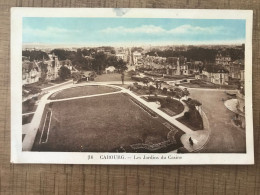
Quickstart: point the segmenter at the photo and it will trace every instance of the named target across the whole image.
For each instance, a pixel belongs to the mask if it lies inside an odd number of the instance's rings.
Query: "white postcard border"
[[[252,101],[252,18],[253,12],[250,10],[199,10],[191,9],[187,10],[181,9],[125,9],[126,13],[122,16],[117,16],[113,8],[107,8],[20,8],[12,8],[11,11],[11,163],[43,163],[66,164],[120,164],[143,165],[190,165],[213,164],[254,164],[253,122]],[[21,86],[22,80],[22,65],[22,17],[111,17],[134,18],[185,18],[208,19],[246,19],[246,24],[245,67],[245,95],[246,135],[246,153],[190,153],[186,154],[164,153],[154,153],[150,154],[134,153],[112,153],[54,152],[22,152],[22,120],[21,116],[22,110],[22,90]]]

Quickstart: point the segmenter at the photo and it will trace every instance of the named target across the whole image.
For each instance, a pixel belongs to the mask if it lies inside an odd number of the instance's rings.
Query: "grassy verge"
[[[56,99],[60,99],[76,97],[83,96],[98,94],[113,92],[119,91],[119,89],[117,89],[110,87],[104,86],[100,86],[96,85],[98,86],[85,86],[75,87],[67,89],[65,89],[61,91],[59,91],[50,96],[49,99],[53,100]]]
[[[35,105],[36,102],[38,98],[37,97],[33,97],[35,98],[32,98],[23,102],[22,105],[22,111],[23,115],[25,113],[33,112],[36,111],[37,107],[37,105]]]
[[[97,77],[95,79],[96,82],[100,82],[113,81],[121,81],[121,74],[117,73],[109,73],[111,74],[107,74],[97,75]],[[124,81],[132,81],[131,76],[126,73],[124,79]]]
[[[27,115],[23,115],[22,118],[22,125],[30,123],[34,115],[35,114],[29,114]]]

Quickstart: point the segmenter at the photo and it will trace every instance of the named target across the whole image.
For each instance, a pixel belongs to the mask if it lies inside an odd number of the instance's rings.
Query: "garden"
[[[171,116],[173,116],[177,115],[183,111],[184,107],[180,100],[182,97],[187,96],[189,95],[189,91],[187,89],[183,89],[176,87],[171,87],[167,88],[165,87],[161,88],[163,81],[155,81],[155,85],[154,87],[151,83],[149,86],[149,81],[143,81],[143,85],[137,83],[137,82],[132,85],[128,86],[129,89],[138,95],[142,95],[145,100],[149,102],[159,102],[157,103],[161,105],[159,109]]]
[[[189,98],[187,99],[189,100],[183,100],[188,106],[189,107],[189,111],[185,112],[183,117],[177,118],[177,120],[185,125],[191,129],[195,131],[198,130],[203,130],[204,126],[203,125],[203,120],[201,114],[200,115],[201,109],[201,105],[202,105],[199,101]]]

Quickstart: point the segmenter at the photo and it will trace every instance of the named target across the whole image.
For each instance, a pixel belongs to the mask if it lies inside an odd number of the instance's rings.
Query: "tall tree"
[[[118,68],[120,72],[125,72],[123,71],[127,70],[127,68],[126,64],[127,64],[124,60],[120,59],[119,59],[117,64],[117,68]]]
[[[112,55],[113,56],[108,56],[107,59],[107,66],[114,66],[116,69],[118,65],[118,61],[116,56]]]
[[[70,77],[71,73],[70,69],[69,69],[65,66],[61,66],[58,74],[59,74],[60,79],[63,80],[64,80]]]
[[[93,64],[93,68],[97,73],[98,74],[102,74],[102,72],[105,68],[106,66],[106,56],[104,52],[99,52],[95,54],[94,57]]]

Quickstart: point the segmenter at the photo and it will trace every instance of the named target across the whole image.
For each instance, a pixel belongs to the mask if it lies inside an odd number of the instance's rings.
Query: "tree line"
[[[71,60],[72,63],[75,68],[79,70],[86,71],[94,71],[98,73],[96,74],[102,74],[106,67],[113,66],[120,71],[123,71],[127,69],[126,65],[127,63],[121,59],[117,59],[114,48],[110,47],[103,47],[101,48],[79,49],[77,49],[77,51],[66,50],[62,49],[54,49],[49,53],[54,54],[58,57],[59,60]],[[27,57],[31,61],[37,60],[40,61],[44,59],[49,60],[48,54],[46,52],[42,51],[32,51],[24,50],[22,54]],[[107,51],[107,52],[101,51],[103,50]],[[102,49],[100,52],[99,49]]]
[[[33,50],[31,51],[27,50],[23,50],[22,52],[22,56],[23,56],[27,57],[30,62],[31,60],[31,62],[35,60],[38,61],[45,59],[45,60],[49,60],[49,57],[47,53],[43,51],[37,50]]]
[[[197,47],[192,47],[192,48],[186,51],[177,51],[170,49],[162,50],[155,49],[151,51],[146,53],[146,55],[152,56],[156,56],[156,54],[159,56],[168,58],[171,57],[178,57],[182,56],[186,58],[187,58],[188,61],[197,61],[208,62],[210,63],[215,62],[215,58],[217,54],[219,51],[218,49],[214,49]],[[232,61],[240,59],[244,59],[244,49],[232,48],[228,48],[224,51],[219,52],[223,55],[228,55],[230,56]]]
[[[58,56],[59,60],[63,60],[68,59],[72,61],[72,63],[78,70],[93,71],[97,72],[97,74],[102,74],[106,67],[113,66],[121,71],[126,70],[126,62],[120,59],[118,60],[116,56],[114,54],[114,50],[110,50],[112,51],[107,53],[110,53],[108,54],[102,51],[98,51],[97,49],[79,49],[76,51],[71,51],[60,49],[55,49],[51,52]]]

